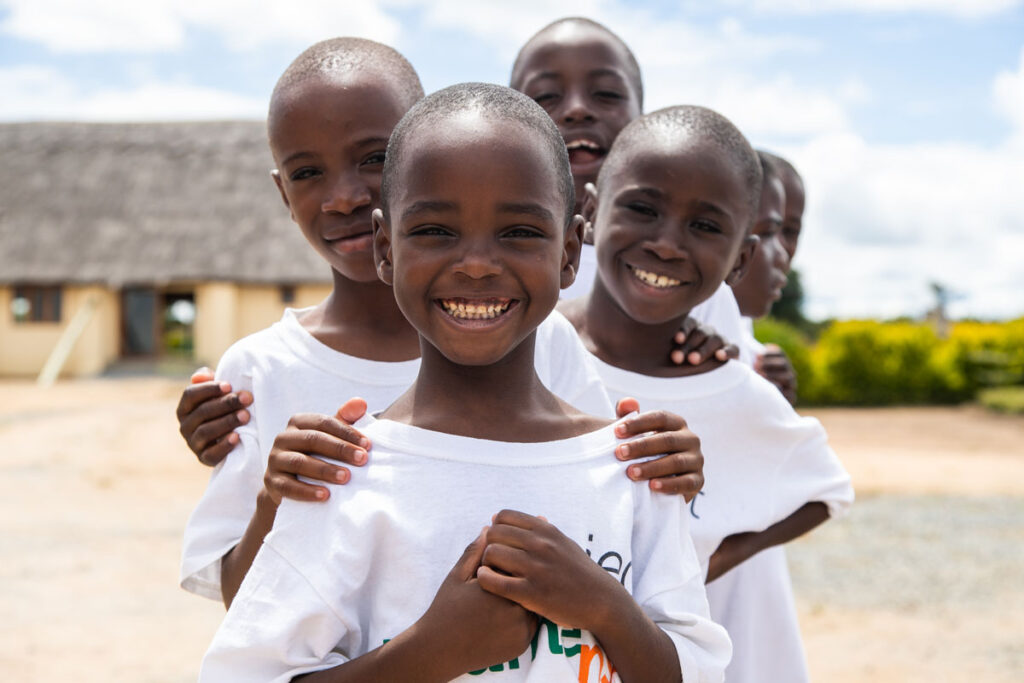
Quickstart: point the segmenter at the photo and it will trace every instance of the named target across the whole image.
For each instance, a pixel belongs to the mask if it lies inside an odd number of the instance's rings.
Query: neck
[[[338,351],[369,360],[398,361],[414,359],[419,355],[418,335],[399,309],[390,286],[378,280],[370,282],[358,282],[347,278],[333,270],[333,290],[327,298],[299,320],[305,328],[321,342]]]
[[[411,388],[383,413],[383,417],[426,429],[468,437],[500,441],[521,442],[549,440],[548,435],[534,435],[528,427],[540,418],[561,410],[558,399],[547,390],[537,376],[534,363],[535,332],[498,362],[484,366],[460,365],[449,360],[426,340],[421,341],[421,365],[417,379]]]
[[[687,365],[680,366],[671,362],[670,355],[673,348],[673,339],[690,311],[685,312],[669,320],[654,324],[645,324],[632,319],[611,296],[600,277],[597,277],[590,294],[578,304],[582,307],[571,317],[585,345],[589,351],[608,364],[630,371],[653,376],[680,376],[694,374],[697,368]],[[706,371],[702,364],[701,371]]]

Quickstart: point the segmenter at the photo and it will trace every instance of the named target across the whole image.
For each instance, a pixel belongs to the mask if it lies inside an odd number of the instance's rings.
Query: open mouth
[[[665,289],[682,285],[680,280],[664,275],[641,269],[634,266],[628,266],[629,269],[636,278],[644,284],[657,289]]]
[[[591,140],[583,138],[571,141],[566,143],[569,158],[572,165],[582,165],[592,163],[602,159],[606,154],[606,150],[599,144]]]
[[[493,320],[505,314],[518,302],[513,299],[499,298],[477,299],[453,298],[449,299],[438,299],[437,302],[446,313],[456,319],[471,321]]]

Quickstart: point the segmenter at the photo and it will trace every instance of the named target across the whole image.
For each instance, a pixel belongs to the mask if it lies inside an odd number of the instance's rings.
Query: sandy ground
[[[177,434],[173,411],[183,381],[147,378],[67,382],[45,391],[28,382],[0,382],[0,669],[6,681],[193,681],[202,655],[223,613],[219,604],[186,594],[176,586],[181,529],[205,485],[206,472],[191,458]],[[1024,419],[990,415],[972,408],[813,411],[826,425],[858,488],[859,501],[852,514],[791,545],[789,553],[811,670],[816,681],[1020,681],[1024,660]]]

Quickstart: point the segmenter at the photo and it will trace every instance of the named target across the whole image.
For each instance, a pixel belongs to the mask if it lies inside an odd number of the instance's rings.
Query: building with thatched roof
[[[206,123],[125,124],[36,123],[0,125],[0,320],[0,375],[37,375],[49,359],[68,375],[95,374],[120,358],[155,357],[176,351],[200,362],[214,363],[231,342],[278,319],[284,306],[312,305],[329,292],[330,271],[292,223],[268,174],[273,165],[267,146],[264,125],[258,122],[212,122]]]

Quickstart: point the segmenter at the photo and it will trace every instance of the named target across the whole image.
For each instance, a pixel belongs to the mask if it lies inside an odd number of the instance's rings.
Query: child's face
[[[604,181],[588,202],[587,216],[593,222],[600,281],[622,310],[631,318],[643,324],[660,324],[677,318],[711,296],[724,280],[734,280],[742,273],[754,241],[746,233],[750,218],[749,190],[739,170],[716,147],[692,139],[680,145],[639,148],[617,164],[616,173]]]
[[[805,194],[802,180],[788,169],[783,169],[782,174],[785,196],[785,206],[782,229],[780,239],[787,253],[790,263],[795,256],[802,228],[802,218],[805,206]]]
[[[385,85],[364,75],[353,75],[346,78],[317,77],[296,85],[275,113],[269,133],[271,150],[277,167],[274,179],[292,216],[313,248],[339,273],[353,281],[372,282],[377,280],[372,254],[372,209],[379,206],[381,177],[386,147],[391,131],[409,107],[402,98]]]
[[[396,175],[387,221],[375,211],[376,251],[382,279],[391,283],[400,309],[416,330],[449,360],[462,365],[487,365],[499,361],[529,336],[554,308],[561,288],[572,282],[571,267],[578,261],[581,221],[574,218],[570,231],[564,228],[565,205],[552,164],[550,150],[535,132],[505,121],[496,122],[466,113],[437,129],[425,126],[411,133]]]
[[[781,240],[784,207],[787,201],[782,181],[773,175],[763,185],[757,218],[752,231],[759,239],[746,272],[740,281],[732,286],[742,315],[757,318],[762,317],[770,312],[772,304],[780,298],[782,290],[786,283],[789,266],[789,257]]]
[[[548,113],[557,125],[567,144],[575,185],[578,207],[582,202],[584,184],[595,181],[605,157],[618,133],[631,121],[641,115],[640,96],[631,80],[626,56],[621,46],[601,32],[583,27],[566,26],[544,39],[539,40],[524,51],[520,67],[513,76],[512,86],[538,102]]]

